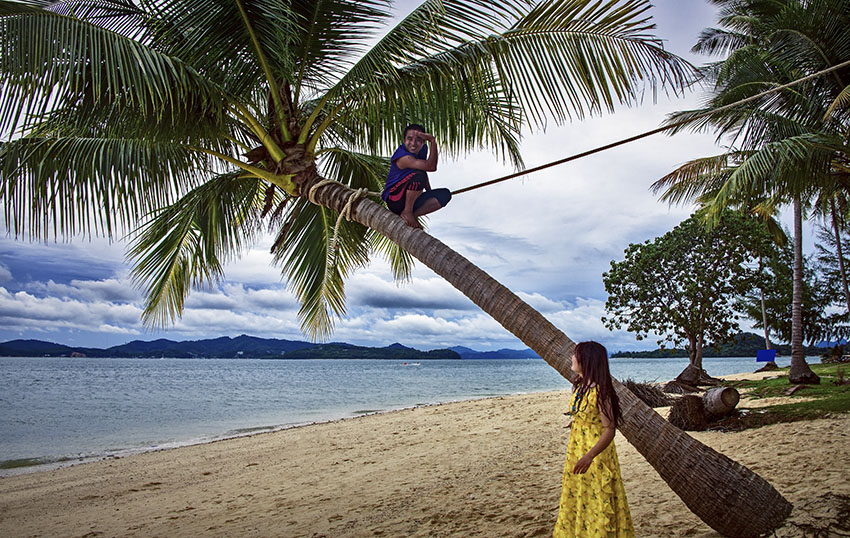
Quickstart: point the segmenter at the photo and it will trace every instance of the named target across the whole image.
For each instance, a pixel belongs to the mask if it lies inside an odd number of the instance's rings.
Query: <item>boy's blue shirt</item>
[[[415,171],[410,169],[400,169],[396,164],[397,160],[404,156],[410,155],[417,159],[426,160],[428,153],[428,145],[424,143],[418,154],[414,154],[408,151],[402,143],[391,157],[391,163],[385,187],[382,193],[382,199],[386,201],[391,187]]]

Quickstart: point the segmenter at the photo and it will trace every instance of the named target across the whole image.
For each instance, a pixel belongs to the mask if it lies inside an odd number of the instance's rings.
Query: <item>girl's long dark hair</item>
[[[598,388],[598,395],[597,399],[599,408],[613,424],[616,428],[622,416],[618,397],[614,389],[608,363],[608,357],[606,348],[595,341],[588,341],[577,344],[575,351],[576,358],[582,371],[576,383],[576,387],[580,393],[585,393],[594,383]]]

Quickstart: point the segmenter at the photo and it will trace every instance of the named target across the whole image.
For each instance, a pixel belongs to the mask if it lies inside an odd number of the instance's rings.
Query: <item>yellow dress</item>
[[[592,387],[584,396],[579,405],[575,406],[578,392],[574,391],[570,405],[573,418],[568,444],[559,513],[553,534],[553,538],[616,537],[635,537],[634,530],[627,502],[615,446],[613,440],[592,462],[588,470],[582,474],[573,474],[572,470],[576,462],[594,446],[604,430],[597,406],[597,387]]]

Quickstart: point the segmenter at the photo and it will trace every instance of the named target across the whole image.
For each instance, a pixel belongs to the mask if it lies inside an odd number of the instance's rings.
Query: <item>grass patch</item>
[[[778,397],[805,400],[780,404],[754,409],[740,409],[731,416],[711,425],[710,429],[732,430],[736,431],[775,423],[826,418],[832,415],[850,412],[850,384],[836,384],[835,382],[847,381],[850,376],[850,367],[846,364],[810,364],[811,369],[822,379],[819,385],[808,385],[789,396],[787,392],[792,386],[788,380],[788,368],[781,368],[775,373],[780,378],[755,381],[742,381],[725,383],[737,389],[748,398],[763,398]]]

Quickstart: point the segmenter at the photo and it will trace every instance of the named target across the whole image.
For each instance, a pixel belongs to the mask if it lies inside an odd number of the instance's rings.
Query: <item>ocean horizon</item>
[[[0,476],[155,450],[166,449],[382,412],[465,400],[568,389],[571,384],[541,359],[424,360],[419,362],[391,360],[355,360],[169,359],[0,357],[0,432]],[[656,383],[672,379],[687,365],[687,358],[646,359],[614,358],[609,360],[614,378]],[[757,370],[760,364],[751,358],[704,358],[704,367],[713,377]],[[779,356],[776,363],[786,367],[791,359]]]

